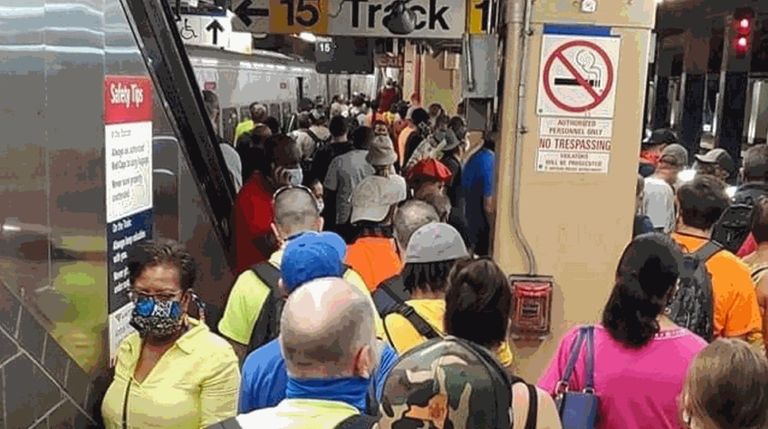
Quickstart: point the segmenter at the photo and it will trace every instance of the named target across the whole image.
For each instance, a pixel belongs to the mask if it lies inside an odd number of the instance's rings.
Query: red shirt
[[[272,195],[272,185],[266,180],[262,174],[257,172],[246,182],[236,197],[233,210],[233,230],[237,273],[241,273],[253,265],[267,260],[274,249],[269,249],[270,238],[272,233],[271,224],[273,218]]]

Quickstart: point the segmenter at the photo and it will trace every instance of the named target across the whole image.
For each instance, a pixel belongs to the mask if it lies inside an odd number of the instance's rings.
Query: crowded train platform
[[[530,0],[183,0],[25,1],[0,0],[0,127],[4,132],[0,220],[0,429],[356,429],[768,429],[768,44],[768,4],[751,0],[534,1]]]

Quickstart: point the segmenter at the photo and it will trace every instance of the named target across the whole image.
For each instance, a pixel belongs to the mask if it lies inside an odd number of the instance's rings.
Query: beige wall
[[[506,55],[508,68],[504,98],[506,102],[502,125],[502,138],[497,150],[498,155],[497,188],[498,198],[494,256],[508,273],[526,273],[528,268],[518,247],[512,229],[513,205],[519,206],[522,229],[536,256],[539,274],[553,275],[556,281],[553,310],[551,338],[541,343],[515,344],[518,365],[521,375],[531,380],[538,379],[553,354],[562,335],[574,324],[597,321],[612,286],[613,273],[620,254],[631,236],[639,145],[641,134],[649,42],[655,14],[655,0],[637,0],[633,2],[598,2],[598,13],[587,15],[579,13],[575,2],[568,0],[534,2],[533,35],[530,39],[530,63],[525,80],[528,90],[523,106],[526,113],[523,125],[528,131],[517,144],[521,144],[520,194],[513,202],[513,149],[517,139],[516,129],[517,67],[513,60],[520,50],[511,42]],[[538,173],[535,169],[539,123],[536,110],[543,22],[556,23],[579,21],[614,26],[614,33],[621,35],[621,42],[612,150],[608,174],[578,174]]]
[[[444,68],[444,55],[440,55],[436,58],[431,55],[425,54],[422,57],[422,100],[424,107],[436,102],[441,104],[449,115],[454,115],[458,104],[461,100],[462,91],[461,84],[461,79],[459,69],[450,69]]]

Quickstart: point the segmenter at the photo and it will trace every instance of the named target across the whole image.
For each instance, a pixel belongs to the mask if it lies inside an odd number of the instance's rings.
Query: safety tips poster
[[[151,79],[143,76],[106,76],[104,91],[106,220],[107,224],[107,285],[108,289],[110,360],[114,359],[119,344],[132,330],[129,324],[132,306],[128,297],[129,280],[127,264],[128,253],[133,246],[152,237],[153,218],[152,213],[152,106],[153,100]]]
[[[564,26],[546,25],[543,36],[538,87],[537,112],[540,120],[539,139],[536,163],[537,171],[555,173],[608,173],[610,160],[621,38],[612,34],[609,27],[582,26]]]

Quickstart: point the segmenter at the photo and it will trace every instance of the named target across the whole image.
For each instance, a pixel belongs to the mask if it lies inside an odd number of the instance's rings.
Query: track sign
[[[330,34],[334,36],[428,38],[460,39],[465,31],[466,24],[465,13],[468,0],[329,0],[331,17],[329,24]]]
[[[269,0],[234,0],[232,4],[232,9],[235,15],[232,21],[233,30],[238,31],[256,33],[269,33]]]
[[[467,0],[467,33],[472,34],[483,34],[488,33],[489,14],[491,13],[491,8],[492,4],[491,0]]]
[[[328,0],[269,0],[269,27],[271,33],[284,34],[290,34],[304,32],[308,32],[316,34],[328,34],[329,7]]]
[[[182,40],[186,44],[190,45],[205,46],[221,48],[228,48],[232,28],[231,19],[224,16],[191,15],[183,14],[177,22],[177,27]]]
[[[541,116],[578,117],[612,118],[614,114],[620,45],[620,38],[610,34],[610,27],[553,26],[546,25],[542,41],[541,65],[539,79],[537,112]]]

